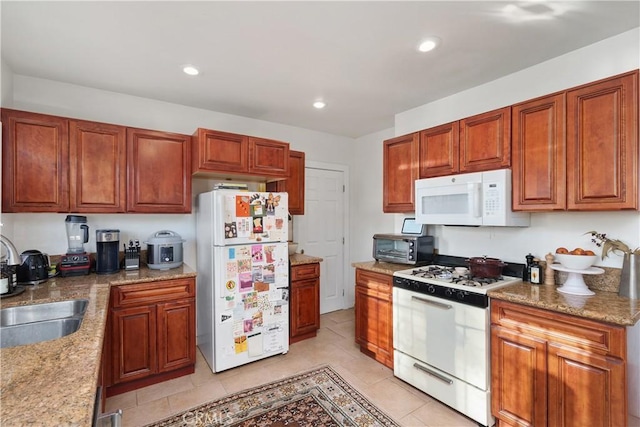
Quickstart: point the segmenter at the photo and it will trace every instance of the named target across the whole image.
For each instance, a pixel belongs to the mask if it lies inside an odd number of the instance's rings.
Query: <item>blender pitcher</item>
[[[68,244],[67,254],[81,253],[85,253],[84,244],[88,242],[89,236],[86,216],[72,215],[67,215],[65,221]]]

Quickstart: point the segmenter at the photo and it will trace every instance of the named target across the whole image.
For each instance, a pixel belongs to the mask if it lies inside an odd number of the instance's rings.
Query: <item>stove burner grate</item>
[[[417,278],[433,279],[445,282],[449,282],[464,286],[475,287],[481,287],[499,282],[504,279],[502,276],[497,278],[487,278],[472,276],[471,273],[461,274],[456,273],[454,267],[436,266],[427,266],[412,270],[411,275]]]

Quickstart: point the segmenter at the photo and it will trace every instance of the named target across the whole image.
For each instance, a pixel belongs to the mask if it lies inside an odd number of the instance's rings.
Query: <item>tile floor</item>
[[[232,393],[289,376],[301,371],[309,370],[319,365],[329,364],[346,380],[375,404],[403,426],[453,426],[457,427],[478,426],[475,422],[456,412],[393,376],[393,371],[361,353],[354,341],[354,309],[349,309],[321,315],[321,327],[316,338],[305,340],[291,345],[288,353],[266,359],[216,374],[212,373],[202,355],[198,353],[195,373],[193,374],[109,398],[106,403],[106,410],[111,411],[119,408],[123,410],[123,427],[144,425]],[[640,427],[640,420],[634,419],[631,425]]]

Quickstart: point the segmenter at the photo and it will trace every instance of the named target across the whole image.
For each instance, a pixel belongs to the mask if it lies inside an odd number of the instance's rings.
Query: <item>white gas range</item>
[[[495,423],[490,410],[490,324],[488,291],[521,282],[521,264],[512,264],[509,272],[519,276],[504,276],[494,279],[474,278],[467,274],[460,274],[451,266],[431,265],[394,272],[393,305],[394,355],[394,375],[483,425],[489,426]]]

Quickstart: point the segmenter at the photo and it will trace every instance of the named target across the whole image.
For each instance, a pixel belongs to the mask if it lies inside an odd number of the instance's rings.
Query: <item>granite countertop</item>
[[[602,275],[585,277],[588,287],[596,293],[592,296],[581,296],[565,294],[557,291],[557,285],[534,285],[522,282],[487,292],[490,297],[572,315],[622,326],[630,326],[640,321],[640,300],[632,300],[618,296],[616,285],[619,281],[620,270],[604,268],[606,274]],[[372,261],[351,263],[353,267],[390,275],[397,271],[412,268],[408,265]],[[566,274],[558,274],[561,283]]]
[[[393,275],[394,271],[404,270],[412,268],[412,265],[398,264],[385,262],[371,261],[364,262],[356,262],[352,263],[352,267],[363,269],[384,274]]]
[[[72,299],[88,298],[89,303],[80,328],[77,332],[59,339],[21,346],[0,349],[0,425],[44,425],[91,426],[108,309],[110,286],[196,276],[195,271],[185,265],[171,270],[152,270],[144,266],[139,270],[123,271],[109,275],[92,275],[63,278],[55,277],[39,285],[28,286],[22,294],[1,299],[1,308],[22,305]]]
[[[489,297],[576,316],[622,326],[632,326],[640,320],[640,300],[633,300],[618,296],[617,292],[604,291],[592,288],[596,295],[591,296],[583,296],[566,294],[557,291],[557,285],[534,285],[523,282],[494,290],[488,292]]]
[[[290,265],[292,266],[308,264],[314,263],[318,263],[323,261],[323,259],[319,257],[316,257],[298,253],[295,253],[289,257]]]

